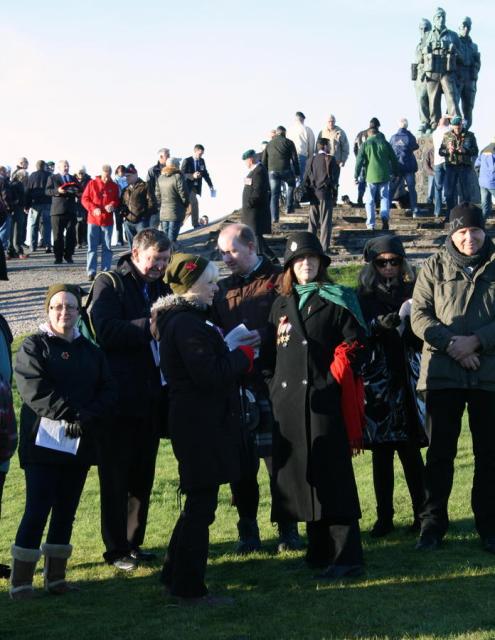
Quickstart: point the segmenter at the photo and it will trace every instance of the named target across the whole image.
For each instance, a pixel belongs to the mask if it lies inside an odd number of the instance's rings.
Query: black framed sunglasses
[[[398,258],[384,259],[379,258],[374,260],[374,264],[379,268],[383,268],[387,266],[387,264],[393,267],[396,267],[401,265],[403,260],[401,257],[396,257]]]

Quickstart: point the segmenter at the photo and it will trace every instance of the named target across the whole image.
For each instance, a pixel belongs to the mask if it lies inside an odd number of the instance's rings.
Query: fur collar
[[[158,298],[151,308],[151,313],[155,314],[167,312],[178,307],[190,307],[191,309],[204,311],[207,309],[207,305],[198,301],[175,294],[170,294],[159,298]]]

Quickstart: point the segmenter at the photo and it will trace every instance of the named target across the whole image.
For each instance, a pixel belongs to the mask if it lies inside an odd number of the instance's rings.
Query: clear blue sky
[[[411,130],[416,131],[418,118],[413,84],[410,80],[410,66],[419,37],[418,27],[421,17],[431,18],[438,3],[420,0],[388,2],[382,0],[353,2],[273,0],[247,2],[215,0],[175,3],[152,1],[107,3],[89,1],[77,3],[25,0],[3,7],[0,34],[4,56],[0,84],[3,111],[0,164],[14,164],[18,155],[26,155],[33,165],[38,158],[51,159],[67,158],[74,169],[83,162],[94,175],[103,164],[135,163],[142,176],[155,160],[155,153],[160,146],[170,146],[173,155],[185,157],[197,141],[206,146],[205,158],[219,195],[216,201],[203,197],[203,210],[211,215],[221,215],[239,205],[244,169],[240,156],[246,148],[257,148],[269,130],[279,124],[289,126],[297,109],[306,113],[308,125],[317,133],[331,112],[351,139],[376,115],[387,137],[396,130],[399,117],[408,116]],[[473,129],[482,147],[494,137],[493,97],[495,3],[491,0],[452,1],[441,3],[447,13],[447,26],[455,31],[466,13],[473,19],[473,40],[480,46],[482,61]],[[353,158],[342,173],[343,191],[355,196],[352,184]]]

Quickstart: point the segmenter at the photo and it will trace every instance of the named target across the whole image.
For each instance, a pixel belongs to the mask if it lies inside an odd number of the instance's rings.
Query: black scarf
[[[462,269],[471,269],[476,270],[488,258],[491,242],[488,236],[485,237],[484,243],[479,252],[471,256],[465,255],[459,252],[453,243],[451,237],[449,236],[446,241],[445,246],[448,253],[454,262],[456,266]]]

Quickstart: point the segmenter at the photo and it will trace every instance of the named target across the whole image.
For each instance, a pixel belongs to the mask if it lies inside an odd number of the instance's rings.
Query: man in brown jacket
[[[450,217],[450,232],[444,247],[436,254],[427,259],[419,273],[413,296],[411,322],[413,331],[424,343],[418,390],[425,392],[427,428],[430,442],[426,458],[426,499],[420,514],[421,533],[416,549],[431,550],[439,547],[448,527],[448,503],[453,481],[454,463],[464,410],[467,405],[473,443],[474,469],[472,504],[476,527],[485,550],[495,554],[495,380],[495,246],[484,230],[484,219],[480,208],[467,202],[453,208]]]
[[[268,318],[273,301],[277,295],[282,273],[281,267],[270,262],[266,257],[257,255],[256,248],[256,239],[252,230],[244,224],[233,224],[224,228],[218,237],[218,247],[224,262],[232,274],[218,282],[219,289],[213,304],[213,320],[226,333],[242,323],[251,331],[257,331],[252,346],[260,349],[260,357],[255,360],[255,370],[245,381],[245,385],[255,394],[260,414],[260,421],[256,430],[245,434],[246,456],[244,472],[240,481],[231,485],[233,499],[239,515],[238,529],[240,541],[237,548],[237,553],[244,554],[259,550],[261,546],[257,521],[259,490],[257,479],[260,458],[264,458],[269,473],[271,473],[271,444],[273,417],[267,389],[262,376],[263,360],[263,349],[269,339],[267,328]],[[301,549],[301,543],[297,529],[297,523],[288,520],[278,523],[279,537],[278,551]]]

